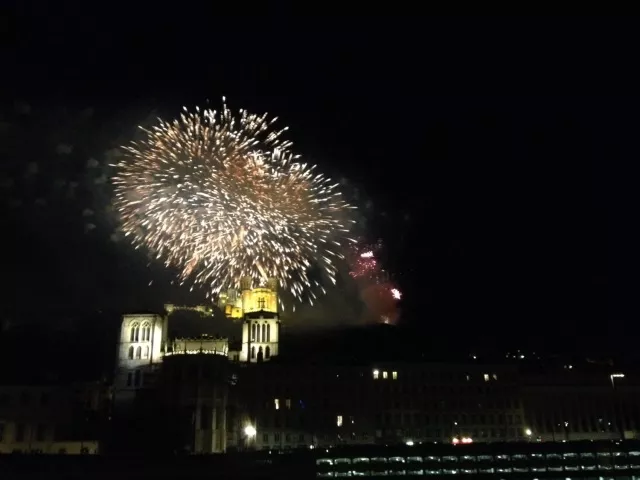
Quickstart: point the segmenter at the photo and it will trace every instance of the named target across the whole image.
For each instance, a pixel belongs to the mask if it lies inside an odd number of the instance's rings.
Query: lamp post
[[[621,411],[620,411],[618,398],[616,386],[616,379],[620,379],[626,376],[622,373],[614,373],[610,375],[610,379],[612,387],[613,405],[614,416],[615,416],[614,420],[620,436],[620,440],[624,440],[624,432],[621,417]]]
[[[245,426],[244,431],[246,446],[247,451],[250,448],[251,442],[255,439],[257,432],[256,428],[253,425],[249,424]]]

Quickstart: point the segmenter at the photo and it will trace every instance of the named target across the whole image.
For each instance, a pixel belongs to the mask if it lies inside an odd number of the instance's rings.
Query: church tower
[[[256,288],[252,288],[252,282],[250,278],[244,278],[241,283],[242,307],[244,316],[242,334],[242,348],[240,356],[240,361],[253,363],[267,361],[278,355],[279,331],[280,323],[278,313],[277,279],[269,279]]]
[[[114,398],[117,403],[122,403],[134,399],[136,391],[144,387],[163,359],[163,346],[166,342],[167,328],[167,319],[161,315],[150,313],[125,314],[122,321],[117,356],[117,367],[114,385]]]

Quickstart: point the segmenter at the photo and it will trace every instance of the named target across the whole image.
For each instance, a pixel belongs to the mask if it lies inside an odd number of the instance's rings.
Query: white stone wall
[[[156,314],[127,314],[123,316],[118,347],[118,356],[115,389],[116,400],[123,398],[127,392],[132,392],[144,385],[144,376],[145,372],[152,370],[153,366],[161,363],[163,356],[163,346],[166,341],[166,319]]]
[[[240,357],[240,361],[254,363],[258,361],[259,353],[262,350],[262,360],[267,361],[278,355],[279,330],[278,332],[279,321],[277,317],[267,319],[263,318],[246,320],[243,325],[242,340],[242,349]],[[268,347],[269,356],[265,355]],[[256,351],[254,356],[252,350]]]

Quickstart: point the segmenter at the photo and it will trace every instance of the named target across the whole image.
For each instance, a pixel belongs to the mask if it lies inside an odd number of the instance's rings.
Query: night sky
[[[148,262],[117,235],[117,220],[109,208],[111,163],[115,148],[134,136],[136,127],[157,115],[173,117],[183,105],[218,105],[223,94],[231,107],[270,112],[291,128],[288,136],[306,157],[344,184],[345,193],[358,204],[369,241],[383,240],[382,259],[404,294],[401,323],[454,345],[463,337],[505,344],[551,343],[555,345],[632,346],[639,310],[635,300],[638,289],[638,109],[636,60],[639,35],[633,21],[613,18],[468,18],[378,19],[351,17],[340,20],[222,17],[211,12],[157,13],[133,11],[130,6],[124,12],[21,7],[4,16],[2,31],[9,54],[2,67],[0,126],[2,161],[0,197],[3,211],[3,316],[15,323],[36,318],[55,323],[70,317],[90,319],[98,310],[114,316],[128,310],[158,308],[165,300],[198,303],[203,296],[168,286],[172,273]],[[344,306],[326,309],[326,324],[350,323]]]

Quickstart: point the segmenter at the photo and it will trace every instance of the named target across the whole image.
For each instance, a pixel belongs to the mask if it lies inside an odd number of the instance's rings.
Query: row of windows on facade
[[[573,421],[562,420],[558,421],[559,417],[544,419],[539,419],[533,422],[534,427],[538,433],[596,433],[613,432],[619,429],[615,424],[614,415],[601,417],[595,416],[587,417],[583,417]],[[635,430],[640,428],[640,419],[636,416],[633,418],[623,414],[622,421],[623,427],[627,430]]]
[[[388,379],[389,377],[389,372],[385,371],[380,372],[380,371],[376,369],[377,370],[373,370],[373,379],[376,380],[380,379],[380,378],[384,379]],[[398,372],[394,371],[392,372],[391,373],[391,377],[393,380],[397,380],[398,376]]]
[[[295,442],[294,438],[297,437],[297,443],[305,443],[305,435],[303,434],[293,435],[288,433],[283,435],[279,433],[275,433],[273,436],[273,442],[281,442],[283,437],[285,442],[290,443]],[[270,435],[266,432],[262,437],[262,443],[268,444],[270,439]]]
[[[444,427],[448,426],[460,428],[470,428],[477,427],[481,428],[492,427],[500,428],[513,427],[522,428],[522,422],[521,415],[509,415],[496,422],[493,416],[468,416],[464,414],[456,416],[439,416],[431,417],[421,414],[397,413],[393,414],[387,413],[378,413],[370,417],[374,425],[382,427],[414,427],[437,426]],[[315,415],[297,414],[289,415],[273,414],[273,415],[260,415],[260,423],[268,427],[272,426],[276,428],[283,427],[302,427]],[[343,420],[343,415],[337,415],[335,426],[342,427],[344,421],[346,425],[365,425],[369,423],[366,416],[360,417],[348,416]],[[287,399],[284,402],[284,409],[291,409],[291,401]],[[278,399],[277,409],[280,409],[280,403]]]
[[[283,433],[275,433],[271,434],[265,433],[262,436],[262,445],[268,444],[279,443],[298,444],[298,446],[306,446],[304,442],[316,443],[320,441],[327,442],[335,442],[337,439],[335,435],[312,435]],[[349,435],[351,440],[366,440],[372,438],[372,437],[366,434],[357,434],[354,432]]]
[[[472,395],[500,395],[511,394],[514,390],[511,388],[496,388],[480,385],[458,385],[454,386],[448,385],[413,385],[401,384],[390,382],[377,382],[373,384],[376,391],[380,393],[401,393],[415,395],[425,394],[432,395],[452,395],[456,397]],[[353,388],[363,388],[359,385],[356,387],[356,382],[353,382]]]
[[[15,427],[13,442],[23,442],[28,440],[26,435],[27,431],[25,423],[17,423]],[[47,426],[43,424],[37,424],[35,431],[35,435],[33,439],[31,439],[39,442],[44,441],[46,436]],[[7,434],[7,429],[5,423],[0,423],[0,443],[11,443],[11,440]]]
[[[390,377],[388,371],[381,371],[377,369],[373,369],[373,380],[384,379],[388,379],[390,378],[394,380],[398,380],[398,372],[392,371]],[[482,378],[484,382],[488,382],[492,380],[497,381],[498,379],[496,372],[492,374],[486,373],[482,374]],[[469,374],[464,374],[465,381],[472,381],[473,377]]]
[[[443,425],[465,426],[472,425],[519,425],[523,422],[520,414],[512,415],[487,415],[483,414],[477,415],[473,414],[469,415],[465,414],[453,415],[438,415],[430,416],[426,414],[414,413],[415,414],[406,413],[402,414],[398,413],[393,414],[389,413],[376,413],[375,418],[377,424],[414,426]]]
[[[373,382],[374,396],[367,392],[367,386],[356,381],[332,382],[331,378],[318,380],[314,382],[304,382],[295,377],[288,377],[282,375],[278,376],[265,375],[255,378],[256,383],[260,383],[262,392],[278,395],[282,392],[287,393],[294,390],[298,392],[316,392],[323,393],[329,390],[334,391],[349,391],[351,396],[355,398],[358,394],[365,395],[369,398],[379,398],[403,395],[411,396],[414,403],[422,405],[426,401],[425,396],[432,398],[436,396],[446,396],[447,406],[458,404],[473,408],[478,402],[478,395],[486,395],[487,400],[484,404],[483,408],[493,408],[488,405],[495,402],[497,408],[501,408],[501,402],[512,403],[511,396],[517,393],[512,389],[492,389],[482,386],[475,386],[453,387],[426,385],[421,386],[415,385],[407,385],[400,382]],[[282,384],[283,377],[287,379],[287,384]],[[514,400],[515,404],[520,403]]]
[[[270,324],[266,324],[260,325],[254,323],[251,327],[251,342],[271,342],[271,328]]]
[[[145,359],[149,357],[149,353],[150,351],[149,346],[145,346],[144,349],[140,346],[136,347],[130,346],[128,350],[128,359],[139,359],[143,358]]]
[[[428,430],[415,430],[411,431],[401,430],[394,430],[385,433],[399,436],[410,436],[416,439],[436,439],[449,441],[456,432],[454,430],[436,429]],[[470,433],[475,439],[521,439],[525,438],[525,433],[521,429],[512,428],[508,429],[492,429],[484,430],[474,429]],[[303,434],[287,434],[276,433],[272,434],[264,433],[262,436],[262,444],[269,444],[271,439],[275,443],[283,441],[287,443],[303,443],[307,440],[312,440]],[[349,434],[340,436],[340,440],[364,440],[373,438],[375,432],[375,437],[381,437],[386,434],[381,430],[377,430],[374,432],[350,432]],[[336,441],[336,435],[324,434],[322,435],[315,435],[316,441]]]
[[[31,404],[31,400],[32,396],[30,392],[24,391],[19,394],[19,404],[22,406],[26,406]],[[0,394],[0,407],[6,407],[11,405],[12,398],[10,394],[6,392]],[[42,392],[40,395],[40,405],[45,406],[49,404],[50,396],[48,392]]]
[[[506,398],[491,400],[481,403],[466,399],[457,399],[434,401],[429,401],[408,397],[394,401],[388,398],[371,398],[364,394],[360,393],[348,397],[350,405],[359,404],[364,408],[373,409],[417,410],[444,411],[459,410],[464,415],[469,411],[475,410],[510,409],[516,410],[520,409],[520,403],[518,399]],[[334,402],[328,397],[322,397],[312,396],[308,406],[323,408],[330,408]],[[280,407],[280,400],[276,398],[272,401],[268,401],[262,404],[264,408],[269,409],[273,406],[277,411]],[[281,389],[281,393],[291,393],[290,389]],[[287,408],[290,409],[291,399],[286,399]],[[296,402],[301,406],[305,404],[302,399]],[[336,397],[342,404],[345,397]],[[500,413],[496,418],[504,417],[505,413]],[[493,419],[493,414],[489,414],[489,418]]]
[[[256,351],[256,349],[255,345],[251,347],[251,351],[250,353],[251,359],[256,359],[256,357],[259,359],[266,358],[264,359],[269,359],[271,355],[271,351],[270,346],[266,346],[266,347],[263,352],[263,348],[261,345]]]
[[[151,335],[151,328],[150,323],[146,322],[141,326],[137,323],[132,323],[130,330],[130,342],[146,341],[150,341]]]
[[[378,408],[392,409],[415,410],[452,411],[458,410],[463,411],[497,410],[520,409],[520,403],[518,399],[503,398],[503,399],[484,400],[483,402],[478,402],[478,399],[469,398],[451,399],[434,401],[428,398],[417,398],[413,397],[395,398],[388,396],[386,397],[379,397],[372,400],[365,398],[362,399],[363,402]]]

